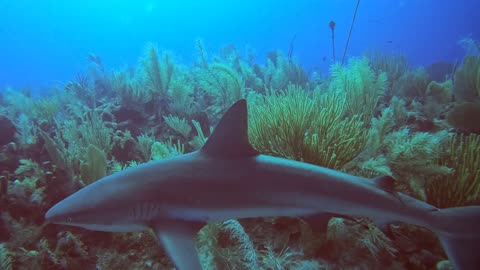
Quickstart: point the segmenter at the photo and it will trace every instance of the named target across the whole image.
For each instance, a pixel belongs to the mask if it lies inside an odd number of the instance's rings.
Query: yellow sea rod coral
[[[343,118],[346,108],[346,99],[344,94],[331,92],[323,94],[317,92],[310,94],[298,86],[290,85],[287,90],[273,95],[266,96],[255,104],[250,104],[249,112],[252,116],[250,120],[249,138],[252,144],[257,150],[263,153],[305,162],[335,169],[339,169],[359,154],[364,148],[366,143],[368,130],[364,127],[359,115],[348,118]]]

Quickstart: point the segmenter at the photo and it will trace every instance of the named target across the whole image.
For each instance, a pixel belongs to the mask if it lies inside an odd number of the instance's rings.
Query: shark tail
[[[480,246],[480,206],[468,206],[466,207],[461,207],[442,209],[431,213],[434,217],[432,226],[437,234],[446,253],[455,270],[476,270],[480,269],[480,254],[478,249]]]

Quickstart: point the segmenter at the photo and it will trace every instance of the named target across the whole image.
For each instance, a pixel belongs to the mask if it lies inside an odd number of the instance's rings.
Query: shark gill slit
[[[132,207],[131,215],[133,220],[138,221],[148,221],[154,219],[159,213],[159,207],[157,204],[150,202],[147,202],[143,203],[139,203]]]

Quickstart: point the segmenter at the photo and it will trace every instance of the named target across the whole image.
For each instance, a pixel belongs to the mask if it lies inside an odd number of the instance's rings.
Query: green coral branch
[[[170,114],[171,115],[166,116],[163,117],[167,125],[172,129],[183,136],[183,138],[188,138],[192,129],[185,118],[179,118],[178,116],[174,116]]]
[[[107,170],[107,165],[108,165],[105,153],[100,149],[94,145],[90,144],[87,149],[87,156],[85,162],[81,164],[80,171],[81,179],[83,184],[87,185],[93,183],[93,182],[106,176]]]
[[[172,58],[170,53],[164,53],[162,58],[160,61],[158,50],[153,44],[148,44],[143,61],[144,70],[146,85],[150,92],[160,97],[160,99],[167,97],[169,85],[173,74],[175,69],[175,66],[171,58]]]
[[[480,135],[473,134],[469,135],[454,135],[451,140],[448,146],[445,150],[448,154],[439,159],[438,162],[441,166],[446,166],[453,169],[453,173],[448,175],[432,178],[427,182],[426,189],[427,201],[436,206],[442,208],[454,207],[478,204],[478,199],[480,195]]]
[[[347,67],[342,66],[338,64],[333,65],[332,70],[332,82],[330,85],[330,91],[339,91],[346,94],[346,111],[349,116],[359,115],[363,115],[361,119],[364,123],[369,124],[373,116],[373,114],[379,99],[384,92],[387,86],[387,76],[385,72],[380,72],[377,77],[372,69],[371,69],[367,58],[362,58],[358,59],[351,59]]]
[[[171,137],[168,141],[164,142],[158,142],[158,141],[153,143],[151,149],[151,160],[157,160],[183,154],[185,151],[185,146],[178,139],[176,143],[173,143]]]
[[[215,63],[204,68],[200,71],[201,75],[198,77],[201,88],[204,89],[208,96],[212,97],[215,101],[214,105],[210,106],[209,110],[211,110],[214,115],[218,115],[226,110],[235,102],[244,96],[244,83],[240,75],[230,67],[225,64]]]
[[[388,78],[391,84],[396,84],[402,75],[408,72],[409,68],[409,64],[407,56],[402,54],[389,54],[378,50],[374,50],[367,53],[366,56],[368,58],[372,68],[377,75],[385,71],[388,76]]]
[[[242,79],[239,74],[229,67],[225,65],[221,64],[213,64],[209,66],[215,73],[215,77],[219,86],[232,84],[231,85],[228,90],[226,87],[222,87],[222,99],[227,106],[229,106],[234,102],[242,98],[243,96],[243,83]],[[220,78],[217,76],[221,76],[225,78],[228,82],[221,83]]]
[[[258,150],[263,153],[306,162],[335,169],[340,169],[360,153],[364,148],[366,143],[368,130],[363,127],[363,122],[360,120],[361,116],[354,116],[350,118],[343,118],[346,107],[345,94],[330,92],[323,95],[315,93],[311,97],[301,87],[290,85],[287,90],[264,98],[263,102],[256,104],[249,104],[250,113],[249,136],[253,146]]]
[[[13,269],[12,262],[13,264],[10,254],[9,250],[6,248],[4,244],[0,244],[0,269],[3,270],[11,270]]]
[[[197,133],[197,134],[189,143],[189,145],[196,149],[196,150],[201,148],[206,143],[207,139],[207,137],[204,133],[199,122],[195,120],[192,120],[192,123]],[[210,135],[213,130],[214,129],[210,128]]]
[[[48,153],[50,158],[55,165],[66,173],[70,180],[74,180],[74,159],[69,154],[64,142],[58,137],[53,138],[48,134],[40,129],[40,134],[44,141],[45,148]]]
[[[241,224],[236,220],[228,220],[223,222],[209,224],[199,231],[197,246],[199,250],[201,262],[205,269],[261,269],[258,263],[257,254],[252,241]]]

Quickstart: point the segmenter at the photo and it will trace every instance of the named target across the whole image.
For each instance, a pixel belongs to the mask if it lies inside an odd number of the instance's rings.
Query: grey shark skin
[[[195,152],[144,164],[103,178],[85,187],[53,206],[45,215],[47,222],[77,226],[92,230],[116,232],[142,231],[152,229],[179,270],[202,270],[196,251],[194,239],[197,232],[206,223],[239,218],[270,216],[306,216],[327,213],[337,213],[343,215],[366,216],[378,221],[400,221],[427,227],[438,235],[450,260],[457,270],[480,270],[480,260],[475,248],[480,244],[480,207],[475,206],[445,209],[438,209],[404,194],[396,193],[391,189],[388,178],[366,179],[310,164],[258,154],[248,142],[247,127],[247,113],[245,100],[240,100],[226,113],[202,149]]]

